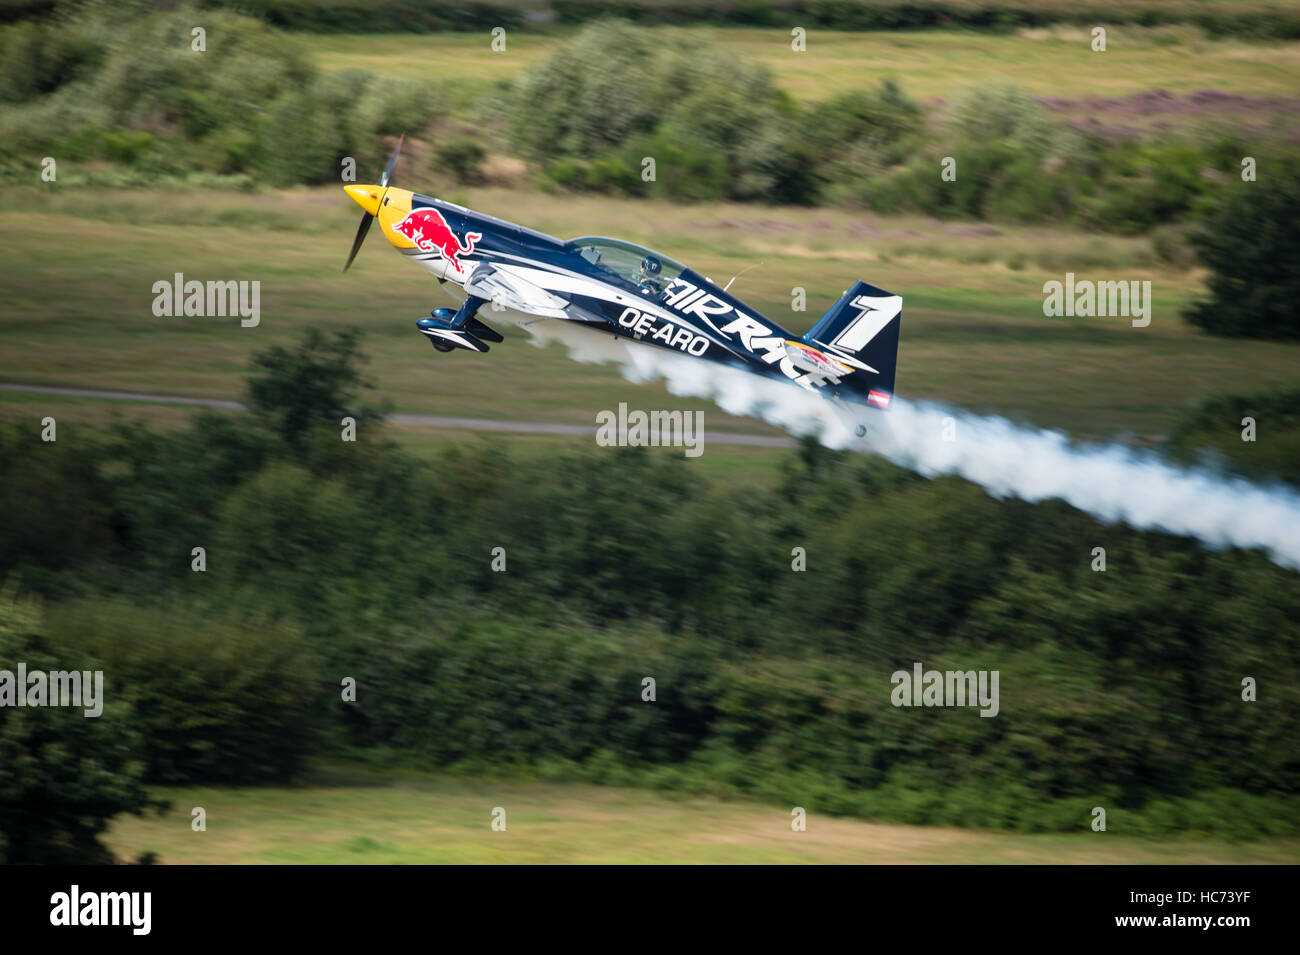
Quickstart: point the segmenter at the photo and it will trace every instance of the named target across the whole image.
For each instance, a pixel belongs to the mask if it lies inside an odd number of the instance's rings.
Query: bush
[[[271,23],[287,29],[322,32],[363,33],[478,31],[498,26],[517,30],[523,23],[523,12],[514,5],[483,0],[207,0],[209,5],[230,7],[259,16]]]
[[[0,28],[0,102],[19,103],[35,96],[52,92],[87,76],[100,65],[105,53],[105,47],[86,26],[67,22],[46,22],[27,21]]]
[[[129,703],[123,701],[116,671],[108,670],[103,686],[103,711],[98,717],[88,718],[82,709],[63,707],[16,708],[10,703],[0,707],[0,864],[106,864],[115,860],[98,839],[114,817],[124,812],[138,814],[161,805],[149,797],[143,786],[142,742]],[[33,602],[17,598],[12,581],[0,591],[0,667],[10,669],[25,662],[28,672],[105,669],[103,664],[81,650],[58,652],[44,635],[40,610]]]
[[[339,77],[321,78],[276,102],[260,130],[258,154],[265,158],[261,165],[271,182],[280,185],[337,181],[344,157],[355,155],[359,137],[353,123],[351,110],[368,82],[368,76],[344,73]]]
[[[1200,174],[1208,159],[1202,150],[1184,143],[1144,143],[1109,148],[1101,159],[1103,173],[1101,182],[1096,187],[1097,198],[1085,218],[1089,223],[1105,230],[1122,233],[1141,233],[1160,223],[1168,222],[1185,215],[1209,183]]]
[[[615,154],[608,154],[595,159],[586,170],[585,183],[588,188],[596,192],[630,195],[640,194],[645,184],[641,177],[639,164],[635,166],[622,156]]]
[[[437,158],[437,168],[450,170],[459,182],[470,185],[482,183],[482,164],[487,155],[486,150],[477,140],[465,137],[456,137],[438,143],[433,149]]]
[[[1225,189],[1220,198],[1202,215],[1192,239],[1200,264],[1209,270],[1208,284],[1209,298],[1195,304],[1183,314],[1189,323],[1215,335],[1286,340],[1300,339],[1300,311],[1295,307],[1300,298],[1300,158],[1293,155],[1260,161],[1257,182],[1237,182]]]
[[[1184,415],[1170,436],[1170,446],[1176,455],[1188,462],[1209,458],[1212,465],[1228,461],[1235,469],[1256,480],[1279,478],[1300,486],[1300,389],[1247,395],[1221,395],[1203,401]],[[1242,441],[1243,421],[1248,417],[1254,420],[1259,440]]]
[[[6,531],[0,537],[0,568],[34,566],[55,569],[89,561],[112,559],[114,538],[105,477],[98,470],[97,444],[91,439],[79,446],[58,442],[42,442],[35,421],[28,428],[11,423],[0,426],[0,507],[6,515],[23,515],[21,520],[6,521]]]
[[[560,158],[548,163],[545,167],[543,181],[544,186],[550,188],[557,188],[570,191],[578,191],[586,186],[588,171],[588,165],[580,160],[574,159]]]
[[[657,132],[650,140],[644,140],[644,155],[656,158],[655,181],[646,184],[649,195],[680,201],[724,200],[730,191],[730,177],[726,157],[709,143],[689,134],[683,139],[676,139],[666,132]]]
[[[669,18],[677,22],[698,22],[782,26],[804,21],[819,27],[842,30],[911,30],[953,27],[999,32],[1058,23],[1090,25],[1100,21],[1154,26],[1162,24],[1193,24],[1216,35],[1242,34],[1265,37],[1294,38],[1300,35],[1300,15],[1267,3],[1211,2],[1191,4],[1149,0],[1135,2],[1045,3],[1040,0],[873,0],[864,3],[852,0],[651,0],[551,0],[561,23],[581,23],[601,17],[619,17],[643,23],[660,23]]]
[[[648,155],[656,160],[656,180],[644,191],[676,199],[728,198],[782,202],[809,202],[814,194],[814,148],[800,144],[791,104],[778,92],[767,71],[702,55],[698,48],[663,47],[641,31],[616,23],[599,23],[585,29],[543,61],[527,70],[512,89],[509,126],[512,144],[530,158],[545,162],[545,183],[559,188],[640,191],[642,160]],[[573,70],[574,61],[585,64],[582,70]]]
[[[200,18],[212,43],[201,56],[192,52],[190,31],[197,15],[189,8],[163,14],[134,4],[134,10],[92,4],[77,9],[71,23],[20,24],[0,30],[0,46],[11,52],[0,67],[0,97],[22,102],[0,118],[0,150],[24,156],[39,150],[77,160],[103,158],[159,175],[182,176],[204,170],[225,174],[256,174],[275,185],[337,183],[342,159],[350,156],[366,167],[383,165],[381,137],[420,133],[441,111],[433,84],[392,79],[378,84],[364,71],[318,76],[299,41],[249,17],[209,10]],[[99,38],[93,48],[76,39],[84,35]]]
[[[599,23],[585,29],[538,64],[528,68],[516,82],[512,94],[510,129],[511,143],[527,157],[543,161],[563,157],[589,159],[623,142],[632,135],[654,128],[659,114],[677,95],[659,68],[660,48],[646,33],[615,23]]]
[[[147,780],[167,784],[217,783],[234,785],[293,779],[311,749],[324,706],[340,698],[324,692],[302,639],[295,632],[267,620],[228,618],[218,612],[197,612],[182,605],[150,609],[109,602],[67,604],[51,614],[51,642],[66,656],[88,654],[101,661],[114,697],[130,701],[129,725],[140,741]],[[213,566],[221,559],[214,547]]]
[[[866,141],[876,145],[892,144],[920,130],[923,123],[923,114],[919,105],[905,94],[893,78],[883,79],[876,91],[861,90],[839,93],[812,109],[809,125],[809,133],[835,146]]]

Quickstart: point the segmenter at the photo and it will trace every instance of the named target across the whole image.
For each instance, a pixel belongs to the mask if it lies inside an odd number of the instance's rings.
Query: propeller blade
[[[391,178],[393,172],[404,140],[404,133],[399,137],[399,142],[395,148],[379,181],[380,187],[387,187]]]
[[[363,213],[363,217],[360,223],[346,263],[343,270],[346,272],[350,267],[364,241],[373,222],[375,217],[367,213]]]
[[[374,220],[375,216],[368,213],[364,213],[355,236],[352,247],[343,271],[348,271],[365,239]],[[386,189],[389,183],[404,141],[404,132],[399,138],[399,142],[395,148],[379,180],[379,187]]]

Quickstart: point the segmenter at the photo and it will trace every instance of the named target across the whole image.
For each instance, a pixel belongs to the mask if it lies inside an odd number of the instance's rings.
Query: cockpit
[[[566,243],[566,247],[579,253],[586,261],[618,278],[636,285],[648,294],[660,294],[686,267],[682,264],[650,249],[620,240],[597,236],[574,238]]]

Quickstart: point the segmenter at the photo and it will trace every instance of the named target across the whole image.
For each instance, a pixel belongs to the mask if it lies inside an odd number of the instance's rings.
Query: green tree
[[[666,55],[648,34],[622,23],[602,22],[587,27],[541,62],[525,71],[515,85],[510,108],[511,143],[530,158],[545,160],[565,156],[587,159],[654,127],[660,113],[682,93],[670,86],[661,64]]]
[[[127,698],[131,705],[131,723],[142,736],[145,779],[158,784],[206,783],[231,785],[286,781],[295,775],[316,742],[321,699],[316,664],[297,629],[266,616],[174,601],[160,608],[138,607],[125,602],[102,599],[52,606],[48,618],[49,641],[63,656],[85,647],[112,679],[113,698]],[[222,603],[239,605],[248,602],[238,597]]]
[[[343,416],[350,416],[360,421],[381,417],[380,409],[363,404],[362,392],[374,386],[359,369],[367,359],[358,347],[359,334],[351,329],[324,334],[315,328],[309,328],[294,348],[275,346],[254,356],[253,367],[247,384],[250,407],[271,419],[274,428],[292,448],[303,449],[305,434],[315,425],[327,423],[337,429]]]
[[[1188,322],[1210,333],[1223,336],[1283,339],[1300,339],[1300,313],[1295,306],[1300,299],[1300,157],[1292,156],[1281,162],[1260,164],[1257,182],[1239,182],[1205,213],[1192,241],[1201,264],[1211,272],[1207,281],[1210,297],[1193,305],[1184,315]]]
[[[88,718],[80,708],[0,706],[0,864],[101,864],[114,862],[111,852],[98,840],[113,817],[123,812],[137,813],[162,806],[148,795],[142,783],[144,768],[139,758],[140,738],[132,724],[130,704],[113,701],[116,689],[106,680],[103,690],[108,699],[99,718]],[[0,591],[0,668],[14,670],[21,661],[30,672],[98,668],[89,658],[71,660],[53,655],[44,633],[40,609],[31,601],[18,599],[12,583]]]

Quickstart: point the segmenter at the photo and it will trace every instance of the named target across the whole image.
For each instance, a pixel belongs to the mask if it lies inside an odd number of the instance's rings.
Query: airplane
[[[847,404],[886,409],[892,401],[903,298],[860,280],[854,283],[804,336],[796,336],[731,294],[697,272],[663,254],[620,239],[589,235],[565,241],[446,201],[391,186],[391,177],[405,137],[397,145],[376,185],[345,184],[344,190],[364,211],[344,272],[350,267],[376,218],[390,244],[428,270],[440,282],[460,287],[466,296],[458,309],[436,308],[415,324],[440,353],[461,350],[482,353],[505,338],[477,316],[483,304],[565,323],[596,333],[706,361],[714,361],[787,382]]]

